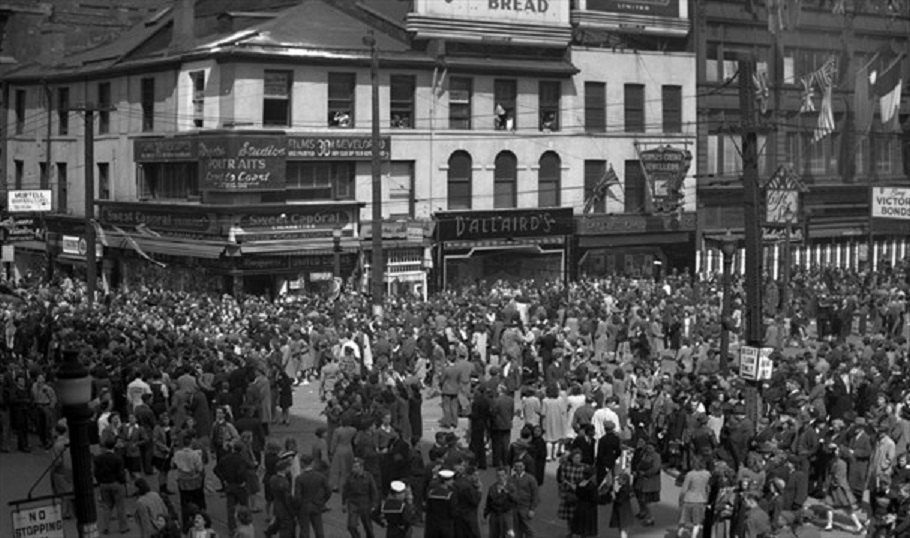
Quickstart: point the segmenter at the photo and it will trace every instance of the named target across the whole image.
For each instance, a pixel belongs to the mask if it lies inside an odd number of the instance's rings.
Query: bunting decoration
[[[822,91],[822,101],[818,119],[818,123],[814,133],[814,141],[818,141],[829,135],[834,131],[835,125],[833,114],[832,93],[834,81],[837,73],[837,63],[835,55],[830,57],[814,75],[814,79]]]
[[[868,66],[862,66],[856,72],[854,80],[854,104],[856,141],[857,147],[869,133],[873,122],[873,100],[871,94],[871,87],[869,81],[870,76]]]
[[[144,251],[131,235],[122,229],[114,225],[114,230],[122,236],[122,240],[138,254],[142,258],[162,268],[166,268],[166,264],[163,263],[152,258]]]
[[[585,204],[583,214],[588,214],[592,212],[596,204],[602,200],[605,196],[617,202],[622,202],[613,189],[615,187],[622,189],[620,181],[611,164],[607,168]]]

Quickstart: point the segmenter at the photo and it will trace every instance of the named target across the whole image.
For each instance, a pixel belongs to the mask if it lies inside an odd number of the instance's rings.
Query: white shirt
[[[142,396],[146,394],[152,395],[150,385],[140,378],[137,378],[129,384],[126,392],[127,400],[131,407],[135,407],[142,404]]]
[[[606,432],[605,425],[608,421],[613,423],[614,427],[614,431],[619,431],[620,425],[620,421],[616,412],[607,407],[603,407],[597,410],[596,410],[592,418],[592,423],[595,429],[594,440],[599,440]]]

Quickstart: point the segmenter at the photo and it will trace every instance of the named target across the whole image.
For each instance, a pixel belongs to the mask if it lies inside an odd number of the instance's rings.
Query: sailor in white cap
[[[393,481],[390,485],[390,493],[381,506],[381,510],[386,523],[386,538],[409,538],[412,527],[416,520],[416,512],[412,503],[406,483],[400,481]]]
[[[449,469],[441,469],[438,473],[438,479],[431,482],[427,495],[425,536],[437,538],[454,538],[455,532],[455,521],[453,488],[455,472]]]

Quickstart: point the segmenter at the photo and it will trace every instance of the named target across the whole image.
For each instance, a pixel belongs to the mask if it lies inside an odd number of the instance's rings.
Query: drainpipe
[[[43,189],[50,189],[51,166],[52,122],[52,93],[45,78],[42,83],[45,95],[47,114],[45,148],[45,183],[38,186]],[[46,267],[46,278],[49,283],[53,278],[54,266],[53,257],[49,251],[50,244],[47,232],[47,228],[44,213],[42,212],[40,217],[41,221],[41,228],[44,232]],[[53,189],[51,193],[52,200],[55,199]]]

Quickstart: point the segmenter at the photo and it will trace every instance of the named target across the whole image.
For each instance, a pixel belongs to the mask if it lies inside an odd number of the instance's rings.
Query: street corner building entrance
[[[438,274],[442,287],[474,283],[481,280],[490,281],[501,279],[531,279],[563,282],[567,276],[568,250],[574,230],[573,212],[572,208],[540,208],[528,209],[436,212],[437,261],[442,270]]]

